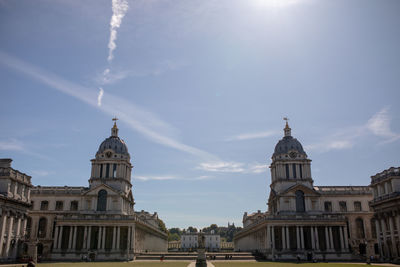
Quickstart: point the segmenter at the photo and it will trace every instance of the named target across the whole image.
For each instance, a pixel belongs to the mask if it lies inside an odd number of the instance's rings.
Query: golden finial
[[[114,121],[114,128],[116,128],[117,127],[116,122],[118,119],[119,118],[115,117],[111,120]]]
[[[286,121],[286,126],[284,127],[288,128],[289,127],[288,124],[288,120],[290,120],[286,117],[285,117],[282,119]]]

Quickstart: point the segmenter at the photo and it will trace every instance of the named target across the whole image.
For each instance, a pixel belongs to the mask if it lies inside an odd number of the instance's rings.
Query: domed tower
[[[118,129],[116,123],[117,118],[113,118],[114,124],[111,130],[111,136],[107,138],[101,143],[94,159],[91,160],[92,164],[91,178],[89,180],[89,187],[93,188],[101,184],[105,184],[122,193],[126,196],[130,194],[132,185],[131,182],[131,176],[132,166],[130,162],[130,154],[128,153],[128,149],[125,143],[118,135]]]
[[[311,189],[313,188],[313,181],[311,175],[311,160],[307,158],[307,155],[299,141],[291,136],[291,129],[288,124],[287,118],[283,118],[287,121],[284,130],[284,137],[276,144],[272,158],[272,162],[270,166],[271,172],[271,190],[278,193],[284,191],[290,187],[299,184],[301,184]]]

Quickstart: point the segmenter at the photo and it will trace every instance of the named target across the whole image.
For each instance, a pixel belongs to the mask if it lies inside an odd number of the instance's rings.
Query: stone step
[[[197,256],[197,254],[193,254],[189,255],[185,254],[180,254],[176,255],[166,254],[147,253],[145,254],[137,255],[136,258],[138,260],[160,260],[162,255],[164,256],[164,260],[174,260],[191,261],[196,260]],[[245,253],[241,254],[233,254],[231,259],[228,260],[255,260],[254,256],[248,253]],[[206,255],[209,260],[209,256],[215,256],[215,260],[227,260],[225,257],[226,254],[218,254],[210,253]]]

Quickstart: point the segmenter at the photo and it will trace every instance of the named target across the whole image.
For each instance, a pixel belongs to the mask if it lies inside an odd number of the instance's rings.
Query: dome
[[[290,151],[296,150],[299,154],[303,154],[306,155],[306,154],[301,144],[297,139],[292,137],[293,136],[285,136],[279,141],[275,147],[274,153],[273,156],[281,155],[282,154],[286,154]]]
[[[301,154],[307,156],[301,144],[297,139],[292,137],[291,134],[291,129],[288,124],[287,119],[288,118],[284,118],[286,121],[286,125],[284,129],[284,137],[279,141],[275,147],[274,153],[273,155],[274,157],[280,155],[289,153],[289,151],[295,151],[299,154]]]
[[[114,153],[128,155],[129,157],[128,149],[125,143],[122,139],[118,137],[118,129],[116,123],[117,118],[113,118],[114,124],[114,125],[111,129],[111,136],[105,139],[101,144],[96,154],[96,155],[100,154],[109,149],[113,151]]]
[[[121,154],[129,155],[127,146],[126,145],[124,141],[117,136],[110,136],[110,137],[104,140],[99,147],[97,154],[103,153],[106,150],[110,149],[114,151],[114,153]]]

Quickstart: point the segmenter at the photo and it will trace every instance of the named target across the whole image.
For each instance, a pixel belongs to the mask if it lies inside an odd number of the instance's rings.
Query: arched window
[[[296,212],[303,212],[305,211],[305,207],[304,192],[300,190],[298,190],[295,192],[296,198]]]
[[[363,220],[361,218],[357,218],[355,222],[356,222],[356,228],[357,238],[365,238],[365,234]]]
[[[106,211],[107,201],[107,191],[103,189],[98,192],[97,209],[97,211]]]
[[[47,219],[43,217],[39,219],[38,229],[37,236],[39,238],[45,238],[46,236],[47,220]]]

